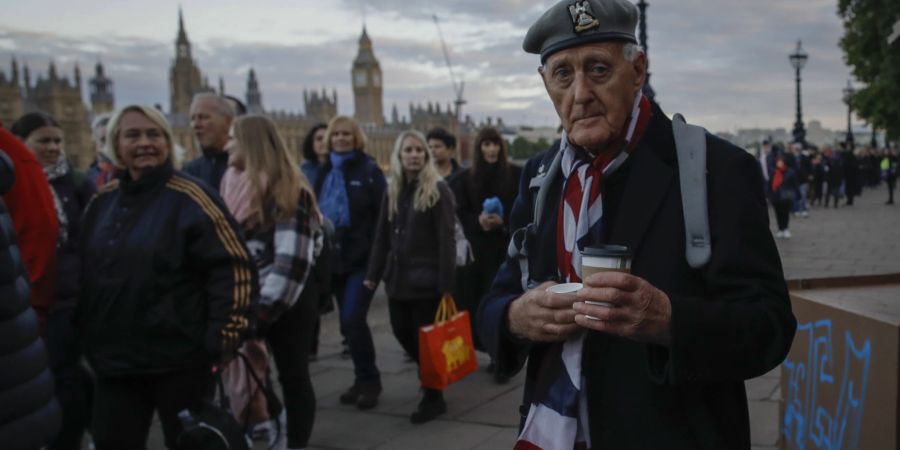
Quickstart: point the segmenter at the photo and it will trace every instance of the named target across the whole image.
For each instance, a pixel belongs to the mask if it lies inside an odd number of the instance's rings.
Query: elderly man
[[[526,164],[510,222],[515,232],[510,252],[480,310],[478,329],[500,372],[511,375],[528,363],[518,449],[750,449],[750,433],[744,381],[775,368],[787,353],[796,327],[777,250],[769,230],[761,171],[753,156],[711,135],[705,135],[707,152],[708,221],[712,245],[708,263],[694,270],[686,260],[686,234],[673,125],[660,108],[641,94],[646,74],[646,60],[634,37],[637,8],[625,0],[565,0],[552,7],[529,30],[523,45],[525,51],[541,55],[540,75],[564,127],[560,147],[534,157]],[[611,244],[624,245],[632,252],[631,272],[596,272],[581,281],[581,250]],[[583,282],[585,287],[573,294],[553,294],[546,289],[559,282]]]
[[[221,180],[227,168],[228,154],[224,149],[228,139],[228,135],[235,112],[228,100],[224,97],[211,93],[201,93],[194,96],[190,109],[190,117],[191,127],[202,151],[202,155],[191,161],[183,167],[183,171],[205,182],[217,192],[219,191]]]

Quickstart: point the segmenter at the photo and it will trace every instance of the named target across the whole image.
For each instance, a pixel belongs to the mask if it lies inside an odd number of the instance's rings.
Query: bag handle
[[[446,293],[442,298],[436,313],[434,323],[441,323],[446,321],[455,316],[458,312],[455,302],[452,296]]]

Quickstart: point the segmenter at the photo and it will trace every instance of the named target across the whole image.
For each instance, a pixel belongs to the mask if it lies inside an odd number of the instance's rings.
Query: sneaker
[[[792,236],[791,231],[787,229],[783,231],[782,236],[785,239],[790,239]]]
[[[417,410],[410,415],[410,422],[414,424],[421,424],[433,420],[446,412],[446,403],[441,392],[426,389],[425,395],[418,405]]]
[[[801,217],[804,218],[808,218],[809,216],[809,215],[808,211],[802,211],[800,214]]]
[[[363,410],[373,409],[378,403],[378,398],[382,390],[382,386],[380,382],[370,383],[359,385],[358,392],[358,398],[356,404],[358,409]]]
[[[783,233],[784,232],[780,230],[775,233],[775,238],[780,239],[784,237]]]
[[[339,398],[340,403],[343,404],[348,405],[357,403],[359,396],[359,386],[354,383],[350,388],[342,394]]]

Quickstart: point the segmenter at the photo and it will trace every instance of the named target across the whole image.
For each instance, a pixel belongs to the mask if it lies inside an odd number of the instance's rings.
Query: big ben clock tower
[[[358,54],[354,61],[351,75],[354,94],[355,118],[363,125],[374,125],[379,127],[383,126],[385,122],[383,114],[382,93],[382,75],[379,63],[374,54],[371,41],[364,26],[359,42]]]

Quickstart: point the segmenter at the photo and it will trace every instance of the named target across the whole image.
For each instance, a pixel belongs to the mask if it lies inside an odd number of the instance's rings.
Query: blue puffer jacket
[[[4,203],[0,198],[0,441],[2,448],[10,450],[32,450],[46,445],[54,437],[60,426],[61,413],[54,395],[53,377],[49,371],[44,343],[39,337],[37,315],[30,306],[28,279],[17,247],[13,223]],[[0,150],[0,194],[4,194],[11,188],[14,178],[14,168],[5,154]]]

